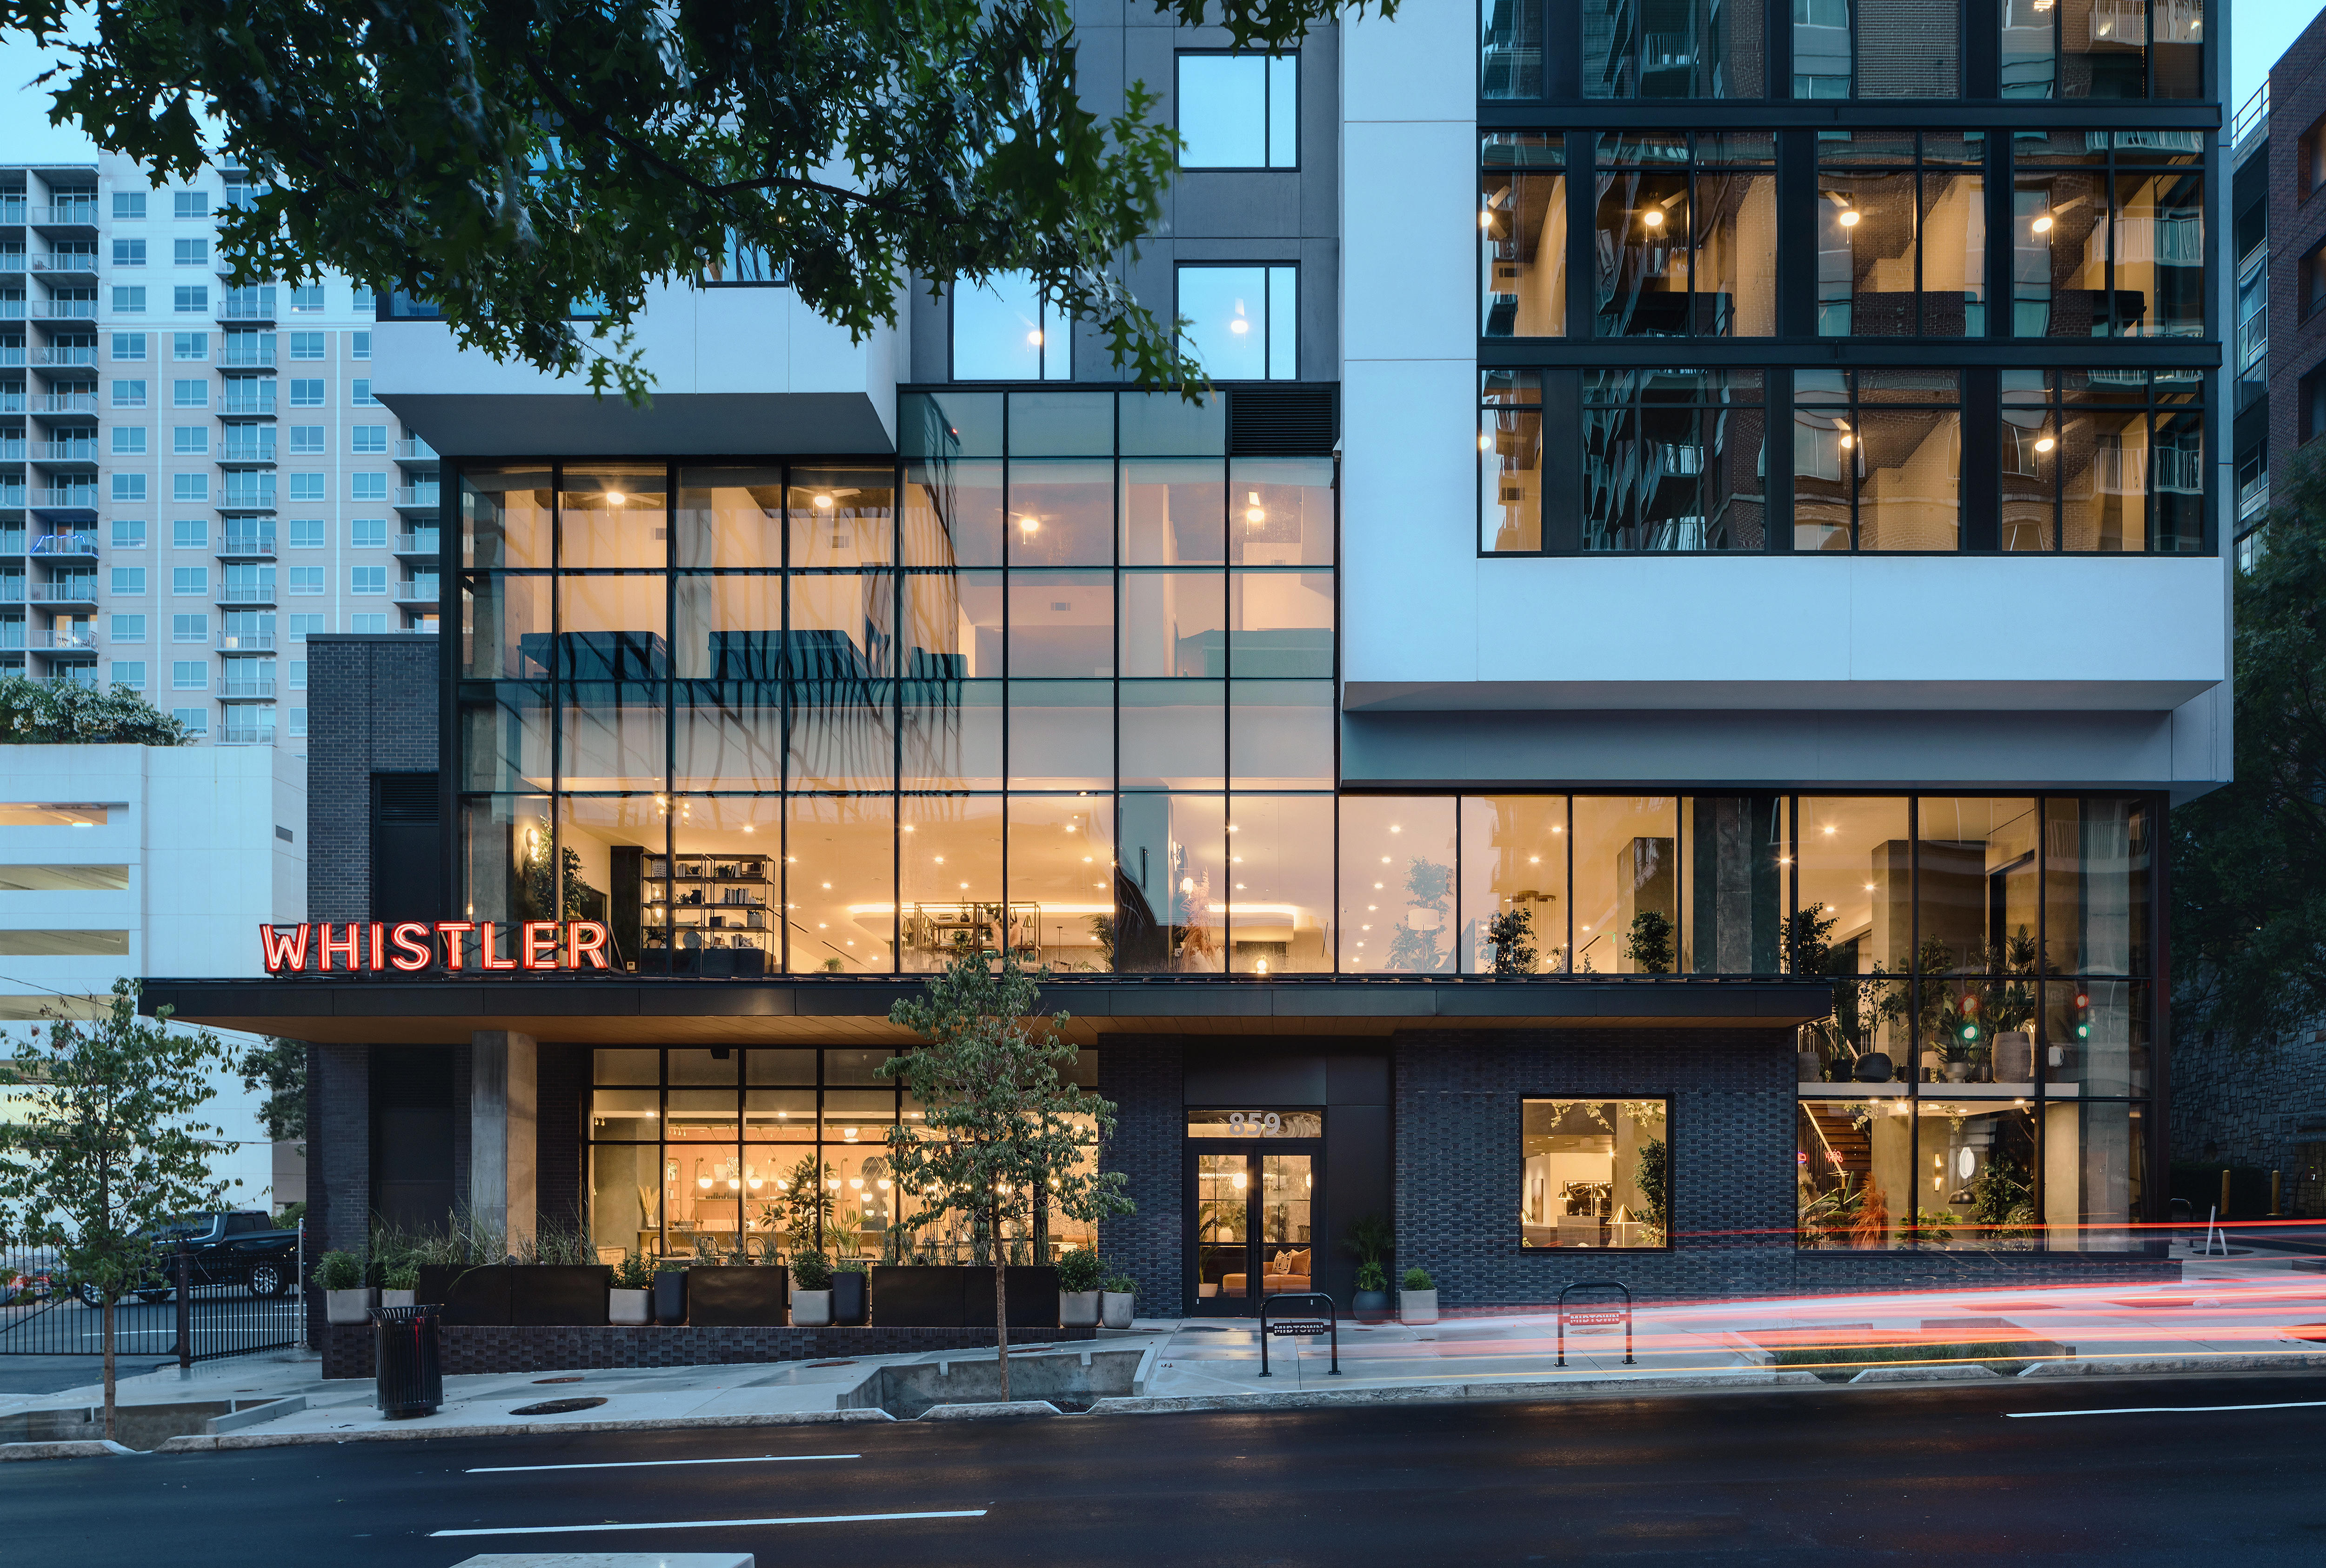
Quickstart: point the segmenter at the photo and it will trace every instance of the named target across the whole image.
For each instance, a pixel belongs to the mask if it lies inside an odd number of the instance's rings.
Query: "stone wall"
[[[2326,1028],[2312,1027],[2266,1045],[2241,1051],[2211,1034],[2197,1034],[2174,1043],[2169,1144],[2173,1161],[2245,1167],[2283,1173],[2283,1209],[2288,1214],[2326,1215]],[[2257,1219],[2261,1215],[2231,1215],[2232,1219]]]

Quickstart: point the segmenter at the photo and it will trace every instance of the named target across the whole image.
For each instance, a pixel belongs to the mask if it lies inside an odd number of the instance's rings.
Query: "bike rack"
[[[1260,1336],[1262,1365],[1259,1376],[1265,1378],[1272,1376],[1269,1367],[1269,1341],[1271,1332],[1288,1337],[1302,1338],[1330,1334],[1332,1359],[1329,1375],[1341,1375],[1337,1361],[1337,1322],[1333,1298],[1326,1293],[1281,1293],[1262,1298],[1260,1318]],[[1268,1316],[1272,1304],[1290,1300],[1324,1303],[1322,1318],[1312,1316],[1280,1321],[1271,1329]]]
[[[1564,1348],[1566,1330],[1570,1317],[1566,1297],[1572,1292],[1581,1290],[1617,1291],[1623,1294],[1622,1319],[1625,1332],[1625,1365],[1634,1365],[1632,1292],[1619,1281],[1577,1282],[1563,1288],[1559,1294],[1557,1314],[1558,1352],[1556,1365],[1560,1368],[1566,1367]],[[1596,1324],[1613,1321],[1612,1309],[1603,1309],[1597,1313],[1577,1311],[1572,1314],[1576,1321]]]

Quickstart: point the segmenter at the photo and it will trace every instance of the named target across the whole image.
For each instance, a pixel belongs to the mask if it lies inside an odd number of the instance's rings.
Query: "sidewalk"
[[[1565,1368],[1559,1368],[1554,1315],[1454,1316],[1433,1327],[1340,1323],[1340,1375],[1332,1375],[1326,1339],[1273,1339],[1264,1381],[1256,1325],[1242,1320],[1141,1321],[1131,1332],[1103,1334],[1103,1348],[1155,1350],[1137,1396],[1099,1400],[1098,1414],[1400,1400],[1528,1399],[1627,1387],[1679,1390],[1853,1381],[1895,1384],[2001,1375],[1948,1348],[2036,1342],[2025,1377],[2326,1368],[2326,1274],[2302,1270],[2286,1253],[2189,1259],[2180,1285],[1952,1291],[1642,1307],[1633,1320],[1633,1361],[1626,1365],[1622,1328],[1569,1328]],[[319,1359],[302,1352],[200,1364],[186,1380],[173,1368],[122,1380],[124,1405],[299,1397],[305,1406],[222,1435],[175,1438],[167,1447],[188,1449],[554,1431],[764,1425],[889,1418],[880,1411],[841,1409],[841,1401],[886,1365],[990,1359],[991,1352],[944,1351],[839,1361],[446,1378],[447,1404],[433,1416],[387,1422],[373,1407],[369,1381],[323,1380]],[[0,1401],[0,1419],[23,1410],[96,1404],[96,1387]],[[526,1406],[565,1398],[603,1401],[566,1414],[518,1415]],[[1867,1353],[1893,1359],[1865,1367]]]

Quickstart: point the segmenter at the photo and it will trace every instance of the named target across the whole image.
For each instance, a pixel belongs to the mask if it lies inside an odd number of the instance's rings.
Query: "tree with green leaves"
[[[247,1048],[235,1062],[247,1091],[265,1090],[266,1097],[258,1112],[258,1120],[272,1141],[303,1139],[307,1135],[307,1045],[301,1042],[269,1036],[260,1044]]]
[[[2234,783],[2172,810],[2170,820],[2173,1016],[2177,1033],[2212,1032],[2242,1049],[2271,1042],[2326,1014],[2326,465],[2297,458],[2264,527],[2260,557],[2234,584]]]
[[[140,693],[121,685],[106,691],[75,682],[35,682],[17,674],[0,675],[0,744],[120,744],[172,747],[191,744],[192,737],[181,722],[155,707]]]
[[[1170,320],[1138,301],[1122,280],[1122,259],[1159,226],[1179,138],[1152,116],[1158,94],[1133,80],[1118,114],[1102,120],[1079,100],[1072,0],[838,0],[756,5],[727,0],[0,0],[0,25],[58,51],[51,117],[136,161],[157,185],[186,181],[207,165],[247,171],[249,185],[219,227],[219,258],[237,283],[276,278],[296,285],[330,268],[428,301],[461,345],[643,397],[650,381],[628,330],[656,285],[757,270],[787,278],[809,309],[858,338],[897,320],[901,279],[963,286],[1023,272],[1056,307],[1102,329],[1117,366],[1147,385],[1196,386],[1204,379]],[[1394,14],[1394,0],[1157,0],[1158,13],[1222,26],[1236,49],[1281,46],[1344,11]]]
[[[116,979],[109,1011],[93,1021],[51,1018],[0,1078],[23,1089],[21,1120],[0,1124],[0,1233],[20,1243],[56,1248],[71,1290],[87,1286],[101,1299],[105,1434],[113,1439],[116,1427],[116,1303],[163,1265],[149,1239],[155,1229],[187,1213],[220,1207],[227,1187],[209,1174],[209,1160],[223,1130],[191,1118],[214,1094],[208,1074],[228,1060],[220,1042],[207,1031],[171,1028],[166,1007],[149,1019],[138,1016],[136,981]]]
[[[1009,1230],[1032,1235],[1038,1203],[1072,1220],[1093,1223],[1133,1211],[1122,1173],[1099,1173],[1094,1157],[1116,1125],[1113,1104],[1066,1080],[1078,1051],[1064,1035],[1069,1015],[1037,1018],[1038,979],[1004,955],[997,970],[975,954],[963,957],[928,982],[925,996],[896,1002],[889,1019],[927,1042],[883,1062],[881,1072],[900,1081],[924,1113],[892,1128],[889,1143],[899,1207],[908,1192],[928,1211],[969,1214],[993,1266],[1001,1398],[1009,1400],[1006,1286]]]

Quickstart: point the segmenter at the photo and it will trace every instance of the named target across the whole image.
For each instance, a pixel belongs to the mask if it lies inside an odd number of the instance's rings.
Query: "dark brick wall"
[[[849,1327],[514,1327],[462,1325],[440,1328],[442,1369],[445,1376],[601,1369],[729,1365],[989,1348],[996,1343],[994,1331],[979,1329]],[[322,1343],[325,1378],[362,1378],[373,1377],[373,1331],[367,1326],[338,1325],[328,1327]],[[1043,1344],[1094,1340],[1097,1331],[1087,1326],[1020,1331],[1013,1340],[1013,1350]]]
[[[308,640],[308,918],[318,922],[370,919],[370,777],[380,772],[432,772],[439,769],[438,637],[393,635],[327,635]]]
[[[2282,497],[2288,490],[2284,479],[2296,450],[2299,428],[2297,384],[2326,360],[2326,311],[2302,321],[2301,259],[2326,237],[2326,191],[2303,198],[2302,162],[2304,138],[2326,114],[2326,13],[2314,19],[2271,70],[2268,185],[2269,264],[2269,451],[2276,494]]]
[[[1099,1243],[1103,1255],[1137,1281],[1141,1312],[1172,1315],[1182,1310],[1183,1186],[1182,1048],[1179,1039],[1109,1035],[1099,1050],[1099,1092],[1119,1107],[1116,1134],[1103,1154],[1103,1168],[1124,1172],[1136,1213],[1102,1223]]]

